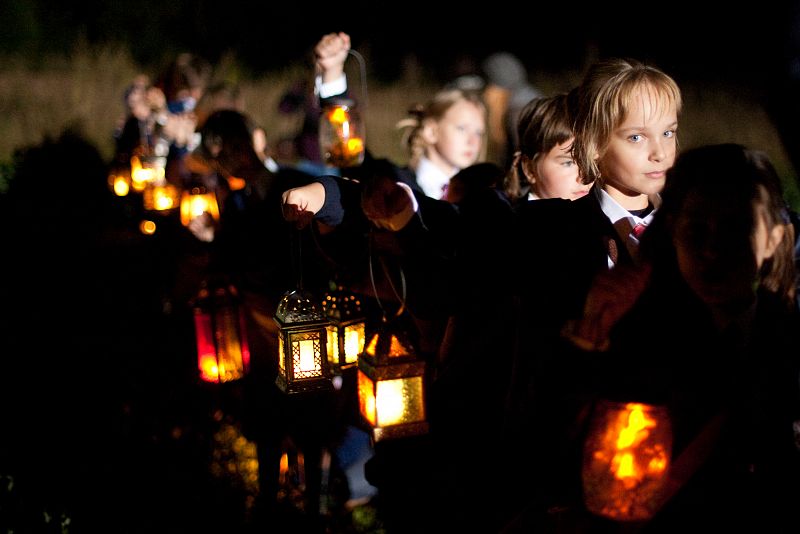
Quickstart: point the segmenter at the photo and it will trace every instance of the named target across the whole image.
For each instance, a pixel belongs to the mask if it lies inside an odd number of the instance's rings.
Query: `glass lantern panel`
[[[358,369],[358,388],[359,408],[362,415],[373,427],[376,426],[376,411],[375,384],[364,372]]]
[[[338,328],[334,325],[330,325],[326,327],[327,331],[327,339],[328,361],[334,366],[339,365],[338,335]]]
[[[295,379],[300,379],[317,378],[322,376],[322,359],[319,332],[307,332],[300,334],[295,334],[291,335],[292,343],[293,374]]]
[[[584,449],[583,468],[583,484],[586,506],[593,513],[621,521],[648,520],[657,509],[662,489],[666,479],[671,454],[672,436],[671,426],[666,409],[638,403],[619,403],[605,402],[598,405],[592,420]]]
[[[377,422],[379,427],[421,421],[425,419],[423,392],[423,383],[421,376],[378,381],[376,391],[376,402]]]
[[[345,327],[344,340],[345,362],[347,364],[356,363],[358,355],[363,351],[365,340],[365,325],[362,321]]]

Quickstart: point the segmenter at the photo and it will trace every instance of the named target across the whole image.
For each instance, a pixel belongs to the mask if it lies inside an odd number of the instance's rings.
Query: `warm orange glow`
[[[671,453],[671,427],[666,411],[657,407],[638,403],[617,404],[607,403],[599,405],[586,445],[583,470],[584,490],[587,506],[592,512],[617,520],[637,520],[649,518],[666,477]]]
[[[215,194],[212,192],[203,192],[196,188],[191,191],[185,191],[182,193],[180,207],[180,216],[181,222],[184,226],[188,226],[191,220],[198,217],[204,213],[208,213],[215,221],[219,221],[219,209]]]
[[[296,343],[299,345],[299,357],[295,364],[295,374],[313,372],[317,372],[320,370],[320,366],[315,362],[314,340],[303,340]]]
[[[376,426],[376,409],[375,386],[374,382],[362,371],[358,369],[358,392],[360,413],[371,426]]]
[[[118,171],[109,173],[109,185],[116,196],[127,196],[130,190],[130,181],[128,176],[121,172]]]
[[[348,364],[356,363],[358,355],[362,352],[365,340],[364,329],[366,325],[362,322],[345,327],[344,341],[345,363]]]
[[[378,382],[376,391],[377,421],[379,426],[386,426],[409,422],[418,420],[418,407],[416,403],[421,397],[421,381],[419,376],[406,379],[383,380]]]
[[[230,176],[226,179],[231,190],[232,191],[237,191],[242,189],[246,186],[246,182],[244,179],[232,176]]]
[[[353,137],[348,139],[346,148],[348,154],[357,154],[361,153],[364,149],[364,144],[362,139],[358,137]]]
[[[198,367],[202,380],[212,382],[224,382],[236,380],[243,377],[249,368],[250,353],[243,322],[239,309],[227,304],[217,308],[209,309],[203,306],[196,307],[194,311],[195,336],[198,358]]]
[[[336,106],[330,111],[328,115],[328,119],[332,124],[339,125],[349,120],[349,115],[345,107],[340,106]]]
[[[156,229],[156,225],[153,221],[149,220],[141,220],[139,227],[141,233],[147,235],[151,235],[155,233]]]
[[[388,354],[389,357],[399,357],[406,356],[407,352],[396,336],[392,334]],[[374,335],[370,342],[370,343],[365,352],[371,356],[375,356],[379,335]]]
[[[156,182],[150,183],[145,187],[143,199],[144,208],[147,210],[158,211],[168,211],[178,206],[178,192],[176,187],[161,180]]]

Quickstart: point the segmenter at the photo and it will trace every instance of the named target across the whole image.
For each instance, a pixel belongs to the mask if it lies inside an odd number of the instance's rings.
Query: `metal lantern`
[[[328,349],[328,359],[333,369],[343,370],[353,368],[357,364],[358,356],[363,351],[365,343],[365,318],[362,312],[360,297],[348,291],[342,286],[336,286],[336,288],[326,294],[322,301],[323,311],[330,322],[327,339]]]
[[[659,506],[670,463],[672,443],[671,423],[666,407],[637,403],[620,403],[603,400],[597,404],[584,447],[582,478],[585,504],[588,510],[595,514],[619,521],[642,521],[651,518]]]
[[[215,193],[202,187],[197,186],[184,191],[181,195],[180,208],[180,218],[181,222],[184,226],[188,226],[191,220],[207,212],[215,221],[219,221],[219,208]]]
[[[424,380],[425,362],[418,358],[410,343],[402,331],[395,327],[393,323],[384,322],[379,329],[370,339],[365,350],[358,359],[358,392],[360,413],[372,429],[372,434],[375,441],[386,439],[424,434],[429,430],[426,415]]]
[[[296,289],[284,294],[277,308],[274,318],[279,328],[279,372],[276,383],[281,390],[289,394],[316,390],[333,390],[332,374],[327,355],[327,328],[329,323],[318,309],[309,293]]]
[[[319,128],[319,141],[322,154],[327,164],[337,167],[353,167],[363,163],[365,145],[362,122],[352,99],[333,99],[323,107]]]
[[[199,292],[193,307],[199,371],[201,379],[208,382],[227,382],[241,378],[249,371],[250,353],[245,328],[243,312],[236,289],[231,285],[217,285],[210,289],[205,286]]]

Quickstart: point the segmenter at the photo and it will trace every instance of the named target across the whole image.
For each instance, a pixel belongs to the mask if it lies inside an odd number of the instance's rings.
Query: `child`
[[[520,257],[514,264],[527,266],[530,283],[520,287],[521,323],[526,326],[516,355],[507,412],[507,439],[520,457],[521,472],[546,480],[552,475],[548,499],[570,488],[569,479],[559,479],[559,473],[550,466],[540,466],[544,472],[529,473],[531,449],[553,458],[553,465],[558,465],[558,458],[566,452],[556,436],[567,435],[572,431],[569,415],[575,407],[570,401],[582,394],[578,362],[562,355],[560,330],[568,319],[580,317],[593,279],[599,274],[619,265],[634,265],[639,238],[631,234],[638,223],[648,224],[660,202],[659,193],[665,182],[666,172],[673,164],[677,148],[676,130],[682,95],[674,80],[658,69],[633,60],[609,59],[594,64],[570,98],[574,128],[573,156],[585,185],[596,182],[589,194],[575,200],[543,199],[520,206],[517,226]],[[540,428],[549,428],[554,437],[546,442],[537,434]],[[511,484],[526,484],[520,477]],[[564,399],[563,403],[554,403],[552,399]],[[520,492],[531,490],[521,486]]]
[[[535,296],[540,304],[544,298],[552,305],[548,319],[558,328],[565,318],[580,316],[587,292],[595,275],[619,264],[635,264],[640,233],[651,220],[660,202],[659,193],[665,182],[666,172],[672,165],[676,156],[678,117],[681,107],[681,93],[673,79],[655,67],[632,60],[612,59],[594,64],[574,94],[574,140],[572,152],[584,184],[596,182],[591,193],[569,203],[536,203],[520,218],[524,233],[536,232],[540,248],[553,260],[543,263],[536,279],[549,281],[550,294],[544,288]],[[557,228],[558,232],[545,231],[541,228]]]
[[[800,456],[793,433],[799,413],[798,315],[794,300],[796,274],[793,259],[794,234],[777,175],[765,154],[730,144],[701,147],[684,153],[669,172],[662,205],[642,241],[642,259],[651,266],[636,292],[626,292],[626,306],[605,304],[620,300],[619,292],[608,291],[615,284],[604,282],[591,290],[580,330],[586,336],[608,336],[607,344],[594,337],[591,345],[607,347],[607,352],[590,354],[584,373],[594,375],[590,382],[593,395],[647,395],[669,406],[674,433],[672,491],[662,497],[663,512],[654,518],[658,531],[681,531],[689,527],[781,531],[794,529],[793,508],[799,497],[795,483],[800,471]],[[686,467],[689,459],[697,465]]]
[[[571,152],[574,139],[571,128],[571,123],[566,93],[549,97],[543,97],[532,100],[522,109],[517,127],[517,136],[520,142],[505,184],[505,192],[512,203],[517,204],[525,200],[534,200],[546,198],[561,198],[572,200],[585,196],[589,191],[591,186],[583,183]]]

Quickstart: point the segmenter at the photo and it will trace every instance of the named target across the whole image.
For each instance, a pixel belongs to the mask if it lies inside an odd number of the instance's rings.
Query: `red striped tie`
[[[639,223],[633,228],[631,233],[639,240],[641,236],[644,232],[647,227],[647,224],[643,223]]]

